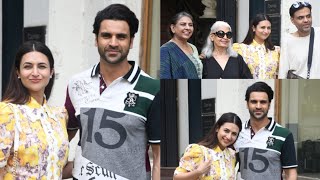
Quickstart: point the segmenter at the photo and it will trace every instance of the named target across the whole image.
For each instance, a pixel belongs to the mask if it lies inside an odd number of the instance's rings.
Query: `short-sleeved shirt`
[[[297,164],[295,150],[294,141],[292,133],[287,129],[283,127],[271,119],[269,124],[265,127],[261,129],[252,136],[251,133],[250,120],[244,123],[243,126],[244,127],[240,133],[238,138],[234,146],[239,153],[240,161],[240,170],[242,178],[248,180],[259,180],[272,179],[276,180],[281,179],[282,175],[282,170],[284,169],[297,167]]]
[[[276,45],[274,50],[267,50],[264,44],[260,44],[253,40],[253,42],[249,45],[242,43],[234,43],[233,45],[233,49],[241,55],[244,59],[244,60],[247,64],[252,74],[254,79],[276,79],[278,74],[278,70],[280,55],[280,47]]]
[[[222,179],[229,180],[235,180],[235,166],[236,160],[235,155],[235,151],[229,148],[222,150],[218,146],[212,149],[206,147],[201,145],[195,144],[190,144],[186,149],[184,154],[179,163],[179,167],[177,167],[174,174],[176,175],[182,173],[190,172],[196,170],[201,163],[210,159],[212,162],[209,172],[199,177],[199,179],[204,180],[218,180]]]
[[[160,143],[160,101],[159,96],[160,84],[159,80],[153,79],[140,69],[133,61],[128,61],[132,66],[128,73],[122,77],[117,78],[100,93],[100,66],[98,63],[88,70],[74,76],[70,81],[68,87],[68,95],[66,101],[66,105],[70,118],[68,126],[69,129],[80,128],[80,141],[77,148],[74,164],[73,176],[78,179],[88,179],[92,178],[99,179],[150,179],[150,173],[146,169],[145,163],[146,159],[145,155],[147,143]]]
[[[41,105],[35,100],[32,97],[29,102],[23,105],[14,105],[3,102],[0,103],[0,168],[4,168],[5,172],[4,179],[13,179],[13,171],[16,170],[16,177],[21,180],[38,179],[61,179],[62,175],[62,170],[67,161],[68,155],[68,148],[69,142],[66,127],[66,123],[67,115],[66,110],[62,107],[54,107],[48,106],[45,101],[43,105]],[[15,169],[13,162],[14,156],[14,140],[17,134],[18,136],[18,152],[17,154],[18,164]],[[14,112],[16,112],[18,118],[15,118]],[[18,132],[16,135],[15,128],[17,128]]]

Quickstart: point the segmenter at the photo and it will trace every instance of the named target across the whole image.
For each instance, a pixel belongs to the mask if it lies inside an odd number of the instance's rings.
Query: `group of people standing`
[[[292,34],[289,34],[283,37],[284,45],[283,49],[274,45],[271,40],[271,27],[272,23],[270,17],[264,14],[258,14],[251,20],[246,37],[242,43],[232,43],[232,38],[234,33],[228,23],[223,21],[216,21],[212,26],[205,45],[199,54],[196,48],[192,44],[188,42],[194,31],[194,25],[192,16],[185,12],[181,12],[175,15],[171,22],[169,29],[172,39],[168,42],[162,45],[160,49],[160,78],[163,79],[250,79],[278,79],[293,78],[287,76],[288,72],[294,72],[297,78],[314,79],[320,78],[320,67],[317,61],[312,62],[312,66],[308,67],[308,56],[310,49],[316,49],[320,40],[320,28],[312,28],[311,4],[307,2],[297,2],[291,5],[289,12],[293,24],[297,27],[297,31]],[[309,47],[310,35],[314,30],[314,46]],[[314,52],[310,59],[318,59],[320,53]]]
[[[180,160],[179,165],[175,170],[173,177],[174,180],[189,180],[194,179],[209,180],[275,180],[283,179],[283,173],[286,180],[297,180],[297,162],[293,135],[290,130],[279,125],[274,119],[268,118],[268,113],[274,93],[271,87],[264,82],[256,82],[247,88],[245,95],[246,105],[250,115],[249,120],[242,122],[240,118],[234,113],[225,113],[220,117],[205,137],[197,143],[188,146]]]
[[[194,30],[194,26],[192,16],[185,12],[177,13],[169,26],[172,37],[170,41],[162,45],[160,49],[161,60],[160,79],[244,79],[278,79],[293,78],[316,79],[320,77],[319,57],[320,53],[313,51],[320,43],[320,28],[312,28],[311,4],[307,2],[296,2],[290,6],[289,13],[293,24],[297,27],[297,31],[284,37],[282,48],[273,44],[270,36],[272,23],[270,17],[264,14],[258,14],[252,19],[246,36],[242,43],[232,43],[233,32],[229,24],[223,21],[217,21],[211,26],[207,41],[197,57],[198,51],[188,41]],[[187,146],[173,174],[173,180],[210,179],[247,180],[278,179],[297,180],[297,160],[293,135],[290,130],[281,126],[273,119],[267,116],[274,93],[271,87],[264,82],[256,82],[247,88],[245,95],[245,99],[250,118],[246,121],[242,121],[234,112],[224,113],[217,121],[206,136],[196,143]]]

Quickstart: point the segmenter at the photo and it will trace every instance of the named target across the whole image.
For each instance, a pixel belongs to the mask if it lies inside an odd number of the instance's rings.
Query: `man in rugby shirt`
[[[273,96],[273,91],[270,86],[263,82],[257,82],[247,88],[245,98],[250,115],[250,119],[243,124],[243,128],[239,135],[239,137],[235,144],[235,148],[239,154],[240,160],[240,166],[241,178],[247,180],[278,180],[282,179],[282,172],[284,171],[286,180],[297,180],[297,171],[296,169],[297,165],[294,142],[293,136],[291,132],[277,123],[273,119],[269,119],[267,116]]]
[[[99,62],[88,70],[74,76],[70,81],[68,87],[65,105],[68,111],[69,116],[68,129],[72,138],[75,134],[76,130],[80,129],[80,140],[77,147],[72,175],[76,179],[118,179],[116,180],[137,179],[142,180],[151,178],[149,160],[146,154],[147,145],[151,144],[153,155],[153,171],[152,175],[153,179],[160,179],[160,114],[159,110],[160,104],[159,97],[160,81],[152,78],[142,71],[134,61],[128,61],[127,56],[132,46],[134,38],[134,34],[138,31],[139,22],[135,15],[129,8],[124,5],[118,4],[112,4],[96,14],[93,33],[96,35],[96,44],[100,57]]]

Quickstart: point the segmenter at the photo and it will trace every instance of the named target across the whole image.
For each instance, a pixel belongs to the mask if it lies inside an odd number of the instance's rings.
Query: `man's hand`
[[[62,177],[64,179],[72,178],[73,163],[73,161],[68,161],[70,162],[67,162],[66,166],[63,168]]]
[[[160,180],[160,144],[151,144],[152,152],[153,156],[153,160],[152,175],[152,180]]]

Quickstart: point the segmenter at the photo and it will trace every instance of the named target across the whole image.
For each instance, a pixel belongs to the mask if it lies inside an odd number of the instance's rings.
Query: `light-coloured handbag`
[[[13,114],[14,112],[15,123],[15,127],[14,144],[14,148],[13,165],[13,177],[16,177],[16,172],[19,161],[18,158],[19,139],[20,131],[18,130],[21,130],[20,125],[20,117],[18,113],[18,108],[15,104],[9,103],[7,104],[11,107]]]

